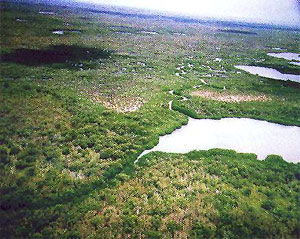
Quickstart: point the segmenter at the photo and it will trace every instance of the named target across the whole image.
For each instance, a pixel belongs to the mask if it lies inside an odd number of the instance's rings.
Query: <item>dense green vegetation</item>
[[[157,144],[159,135],[167,134],[187,123],[187,116],[199,118],[246,117],[262,119],[283,124],[300,126],[300,84],[272,80],[237,72],[234,64],[252,64],[266,58],[264,64],[288,73],[299,73],[299,67],[290,65],[284,60],[271,58],[266,55],[274,46],[297,52],[299,32],[256,29],[254,34],[243,35],[254,30],[232,30],[234,34],[226,32],[207,26],[129,18],[62,7],[5,3],[1,2],[0,99],[0,208],[0,238],[170,238],[296,238],[300,236],[299,222],[300,165],[288,163],[278,156],[269,156],[265,161],[258,161],[255,155],[217,149],[183,154],[150,153],[134,163],[140,152]],[[267,95],[268,101],[226,102],[192,96],[192,92],[199,89],[217,92],[227,92],[232,94]],[[173,100],[173,110],[168,109],[168,100]],[[54,14],[39,14],[40,10],[54,12]],[[58,30],[65,31],[63,35],[52,34]],[[189,97],[186,101],[179,100],[182,95]],[[159,34],[149,34],[141,32],[154,31]],[[172,88],[174,95],[168,93]]]
[[[285,162],[278,156],[270,156],[264,161],[257,162],[255,155],[248,154],[238,154],[232,151],[215,150],[192,152],[185,155],[153,153],[144,157],[139,161],[136,176],[128,180],[127,174],[120,174],[120,183],[116,186],[94,195],[95,198],[103,196],[103,207],[95,212],[99,225],[95,228],[93,224],[83,222],[80,228],[88,228],[86,232],[103,235],[103,239],[109,235],[125,237],[131,235],[144,235],[149,238],[238,238],[271,238],[275,237],[296,238],[299,232],[299,166],[289,164]]]
[[[221,102],[213,100],[205,99],[198,97],[188,101],[174,101],[173,105],[173,109],[195,118],[208,118],[219,119],[225,117],[245,117],[259,119],[263,119],[267,120],[271,122],[275,122],[288,125],[296,125],[300,126],[300,115],[298,99],[299,90],[295,90],[293,95],[291,95],[292,91],[290,89],[288,98],[294,97],[295,101],[284,100],[283,101],[284,97],[275,99],[271,101],[263,102]],[[282,92],[278,93],[281,94],[284,90]]]

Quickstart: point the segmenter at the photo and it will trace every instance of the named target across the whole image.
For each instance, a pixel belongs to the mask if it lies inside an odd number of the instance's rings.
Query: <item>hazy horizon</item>
[[[294,0],[274,0],[270,1],[266,0],[253,0],[250,2],[247,0],[231,0],[227,1],[217,0],[204,0],[200,1],[194,0],[178,1],[164,0],[166,1],[156,0],[125,0],[78,0],[78,2],[82,2],[99,4],[123,7],[127,7],[164,12],[171,14],[201,18],[209,18],[238,21],[254,23],[281,25],[300,28],[300,1]]]

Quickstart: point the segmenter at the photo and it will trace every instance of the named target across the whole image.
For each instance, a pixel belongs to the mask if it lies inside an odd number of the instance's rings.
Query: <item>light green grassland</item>
[[[104,14],[75,9],[50,6],[1,3],[0,122],[0,192],[1,196],[0,237],[9,238],[284,238],[296,238],[300,236],[299,221],[300,165],[285,162],[280,156],[269,156],[265,161],[257,161],[255,154],[240,154],[233,151],[218,149],[180,154],[151,153],[134,163],[140,153],[158,143],[158,136],[169,133],[187,123],[187,116],[198,118],[244,117],[261,119],[288,125],[300,126],[300,86],[296,83],[279,81],[253,76],[235,69],[235,64],[253,64],[273,67],[285,73],[299,74],[300,67],[289,65],[287,61],[266,56],[276,46],[291,52],[299,52],[299,32],[288,30],[264,29],[245,29],[258,34],[252,35],[220,32],[223,26],[179,23],[169,20],[155,20]],[[196,89],[223,94],[264,95],[269,100],[234,103],[191,96]],[[39,9],[53,11],[55,15],[41,15]],[[53,30],[65,30],[65,35],[52,34]],[[174,99],[173,110],[169,110],[167,103]],[[188,101],[180,101],[178,95],[187,96]],[[154,31],[159,34],[149,34],[141,32]],[[175,95],[169,95],[168,90],[174,90]]]

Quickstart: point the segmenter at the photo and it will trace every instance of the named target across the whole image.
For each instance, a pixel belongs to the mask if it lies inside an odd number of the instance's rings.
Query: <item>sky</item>
[[[159,11],[195,17],[201,17],[241,21],[256,23],[262,23],[280,25],[293,26],[300,27],[300,0],[79,0],[77,1],[103,4],[108,5],[129,7]]]

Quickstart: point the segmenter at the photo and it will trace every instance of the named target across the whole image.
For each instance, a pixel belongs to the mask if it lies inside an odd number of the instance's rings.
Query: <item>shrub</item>
[[[25,162],[27,161],[22,160],[18,160],[15,164],[16,168],[19,169],[23,169],[30,166],[32,164]]]
[[[68,146],[64,146],[62,150],[62,154],[65,155],[71,154],[70,153],[70,148]]]
[[[167,222],[166,227],[167,229],[170,233],[172,238],[174,238],[174,235],[176,231],[180,231],[182,228],[182,226],[175,222],[176,221],[171,220]]]
[[[278,164],[285,163],[284,159],[280,156],[278,155],[268,155],[265,160],[266,160],[266,162],[274,164]]]
[[[127,181],[130,177],[126,174],[122,173],[121,173],[119,175],[118,174],[116,178],[120,181],[123,182]]]
[[[208,238],[212,238],[214,233],[212,229],[205,225],[201,224],[197,222],[198,223],[195,223],[192,229],[192,235],[194,236],[193,238],[201,239]]]
[[[14,145],[13,145],[10,150],[10,155],[15,155],[19,153],[20,151],[19,147],[18,147]]]
[[[162,222],[161,216],[157,215],[154,215],[151,219],[152,228],[156,230],[159,230],[160,226],[161,228]]]
[[[0,159],[1,163],[5,164],[9,163],[8,152],[8,148],[6,146],[2,145],[0,147]]]
[[[60,154],[57,149],[58,148],[51,147],[47,147],[49,148],[45,148],[43,153],[45,157],[46,160],[49,161],[53,161],[60,158]]]
[[[34,176],[35,172],[35,168],[33,167],[27,167],[25,170],[25,174],[28,176]]]
[[[88,143],[86,139],[85,138],[82,138],[78,139],[76,143],[78,144],[76,145],[79,145],[82,149],[86,149],[88,147]]]
[[[268,200],[264,202],[263,202],[261,206],[263,208],[267,210],[271,210],[275,208],[275,204],[272,200]]]
[[[198,116],[196,112],[194,110],[185,108],[184,106],[180,104],[175,101],[174,100],[172,107],[172,109],[181,113],[185,115],[189,116],[193,118],[198,118]]]
[[[147,239],[158,239],[162,238],[162,236],[161,232],[150,230],[145,233]]]
[[[247,188],[245,189],[244,189],[242,193],[243,193],[244,196],[250,196],[251,192],[252,191],[248,188]]]

